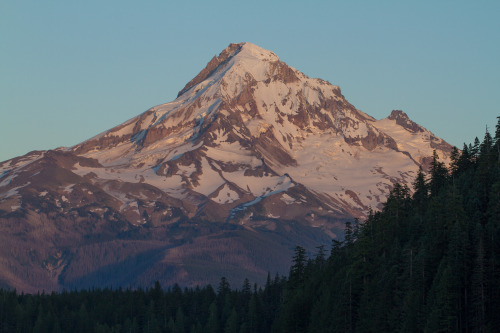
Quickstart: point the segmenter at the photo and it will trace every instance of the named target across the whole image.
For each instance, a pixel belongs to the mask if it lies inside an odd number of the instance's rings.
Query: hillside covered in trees
[[[265,286],[258,287],[245,280],[240,288],[232,288],[226,279],[222,277],[216,290],[210,286],[184,290],[176,286],[165,290],[158,284],[147,290],[102,289],[31,295],[18,294],[14,291],[0,291],[0,332],[262,332],[495,332],[500,325],[500,195],[500,117],[493,137],[487,130],[484,139],[454,150],[450,167],[440,162],[436,153],[429,174],[420,172],[414,183],[413,191],[396,183],[383,210],[370,215],[366,221],[347,222],[344,241],[333,240],[329,256],[325,247],[321,247],[309,258],[304,248],[297,246],[288,277],[269,277]]]

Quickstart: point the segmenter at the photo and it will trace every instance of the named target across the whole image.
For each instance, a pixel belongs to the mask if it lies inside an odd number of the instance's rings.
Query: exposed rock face
[[[220,65],[225,63],[229,59],[241,50],[242,44],[237,44],[231,43],[227,48],[223,50],[219,56],[214,56],[203,70],[194,78],[189,82],[186,85],[178,94],[177,98],[192,87],[200,83],[209,77]]]
[[[401,111],[393,111],[388,118],[377,120],[358,110],[345,99],[340,88],[320,79],[312,79],[284,63],[273,53],[250,43],[232,44],[211,60],[205,68],[179,92],[178,98],[172,102],[154,107],[122,124],[71,148],[37,152],[0,163],[0,237],[6,246],[0,252],[0,283],[25,290],[69,288],[97,285],[147,285],[158,279],[164,284],[214,283],[223,275],[237,282],[246,276],[262,283],[268,271],[285,273],[288,267],[291,249],[298,244],[313,247],[319,243],[328,244],[331,238],[342,236],[342,222],[353,217],[363,218],[370,209],[379,209],[395,182],[411,185],[419,166],[426,166],[434,148],[446,163],[451,146],[411,120]]]
[[[415,133],[420,132],[425,132],[425,129],[419,125],[412,121],[410,119],[407,114],[400,110],[393,110],[390,115],[387,119],[394,120],[396,121],[396,124],[411,132]]]

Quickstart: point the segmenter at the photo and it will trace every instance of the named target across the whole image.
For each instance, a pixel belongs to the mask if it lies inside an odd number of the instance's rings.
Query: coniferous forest
[[[20,294],[7,290],[0,291],[0,332],[287,332],[494,332],[500,329],[500,117],[493,137],[487,130],[482,141],[478,139],[461,150],[454,149],[449,167],[441,162],[435,153],[429,173],[419,172],[412,190],[396,183],[382,211],[371,213],[367,220],[346,223],[344,241],[334,240],[329,248],[321,246],[310,256],[303,247],[297,245],[288,277],[268,276],[265,286],[252,285],[248,280],[235,286],[222,277],[219,285],[182,289],[177,285],[164,290],[158,283],[150,289],[101,289],[30,295]]]

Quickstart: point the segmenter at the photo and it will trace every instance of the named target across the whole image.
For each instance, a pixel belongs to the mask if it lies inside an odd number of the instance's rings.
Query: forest
[[[32,294],[20,294],[13,290],[0,290],[0,332],[225,332],[496,332],[500,325],[500,116],[493,137],[487,130],[482,141],[477,139],[460,150],[453,148],[450,165],[445,165],[435,153],[429,172],[419,171],[411,189],[396,183],[382,210],[370,213],[366,221],[346,222],[344,240],[333,240],[331,246],[319,246],[315,253],[309,253],[301,246],[296,247],[288,276],[269,276],[264,286],[253,285],[246,278],[240,285],[234,286],[222,276],[218,285],[183,289],[176,285],[165,289],[158,283],[147,289],[95,289]]]

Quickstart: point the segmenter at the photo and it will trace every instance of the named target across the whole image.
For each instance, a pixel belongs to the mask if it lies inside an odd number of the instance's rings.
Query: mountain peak
[[[239,52],[244,43],[234,44],[236,43],[232,43],[220,53],[219,56],[216,55],[209,61],[207,65],[199,74],[186,84],[184,88],[178,93],[177,97],[181,96],[184,93],[190,89],[194,86],[203,81],[208,77],[223,63],[227,62],[227,60]]]
[[[266,61],[279,61],[279,59],[277,55],[273,52],[265,49],[257,45],[247,42],[242,43],[238,44],[241,45],[241,50],[240,55],[246,57],[250,57],[255,58]]]
[[[254,44],[247,42],[243,42],[241,43],[232,43],[221,52],[218,56],[216,55],[208,62],[207,66],[180,91],[176,97],[179,97],[194,86],[204,81],[218,69],[222,65],[226,64],[231,59],[238,56],[238,61],[244,61],[250,59],[264,61],[279,61],[279,58],[272,52],[264,49]]]

